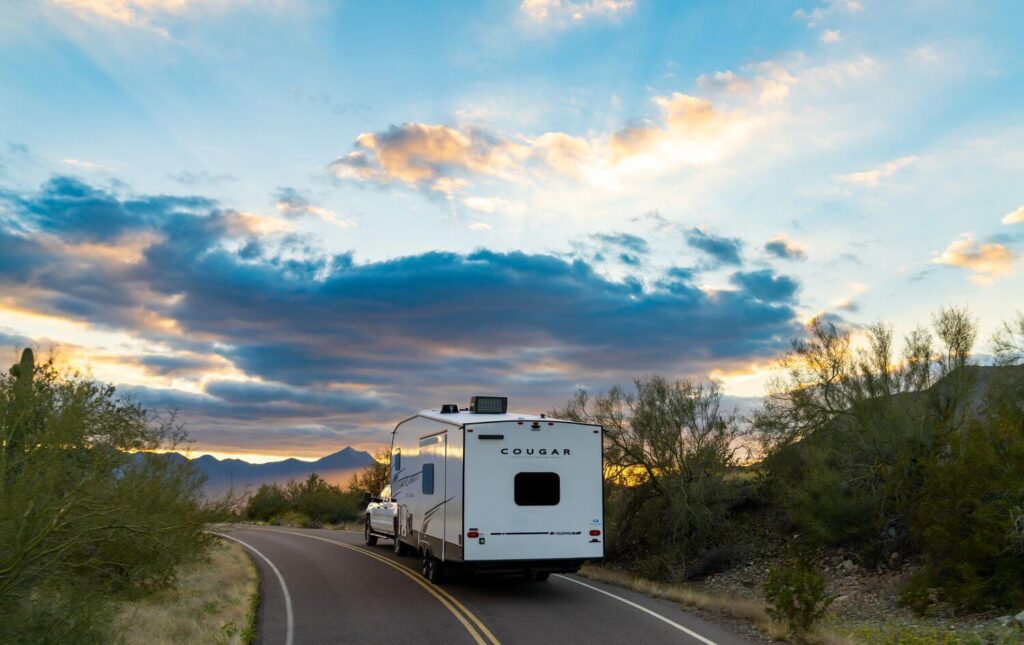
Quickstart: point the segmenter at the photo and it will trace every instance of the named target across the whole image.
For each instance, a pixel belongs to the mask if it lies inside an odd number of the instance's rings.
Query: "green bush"
[[[268,519],[270,524],[276,526],[290,526],[304,528],[315,528],[311,526],[312,521],[308,516],[293,510],[287,510]]]
[[[976,419],[964,431],[950,434],[922,468],[923,484],[911,515],[911,528],[920,543],[924,567],[903,591],[902,598],[905,604],[923,611],[931,597],[972,609],[984,609],[992,606],[1018,608],[1024,606],[1024,552],[1018,531],[1019,513],[1024,501],[1024,425],[1017,418]]]
[[[249,498],[242,514],[248,519],[273,523],[283,523],[313,528],[318,528],[329,523],[336,524],[341,522],[358,520],[361,515],[361,495],[327,483],[318,474],[311,474],[306,480],[300,483],[293,480],[284,485],[276,484],[264,484]]]
[[[262,484],[256,492],[249,497],[242,513],[245,518],[252,520],[267,522],[273,517],[289,509],[290,502],[285,491],[281,486],[274,484]]]
[[[179,564],[195,558],[210,538],[203,532],[207,522],[220,518],[225,505],[204,503],[200,496],[202,480],[187,460],[149,451],[172,448],[186,437],[171,415],[161,420],[133,402],[116,396],[114,388],[73,374],[59,373],[50,359],[37,366],[32,351],[27,349],[9,374],[0,374],[0,545],[0,642],[66,643],[105,642],[110,613],[104,604],[113,597],[135,595],[169,585]]]
[[[801,560],[794,560],[783,565],[774,567],[769,571],[764,584],[765,598],[769,605],[767,614],[777,621],[786,625],[792,634],[799,636],[807,633],[823,616],[837,596],[827,593],[825,578]]]

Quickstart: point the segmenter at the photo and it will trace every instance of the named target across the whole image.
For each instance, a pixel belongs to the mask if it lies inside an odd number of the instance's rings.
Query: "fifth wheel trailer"
[[[425,410],[397,425],[392,438],[390,495],[397,507],[396,552],[414,551],[423,557],[423,574],[437,583],[452,566],[477,572],[522,573],[541,581],[553,572],[574,572],[585,562],[604,557],[602,430],[599,426],[507,411],[506,397],[473,397],[469,409],[447,404],[438,409]]]

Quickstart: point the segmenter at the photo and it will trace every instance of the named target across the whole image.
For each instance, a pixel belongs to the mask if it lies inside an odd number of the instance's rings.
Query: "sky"
[[[721,381],[730,401],[747,407],[766,391],[774,361],[814,316],[826,315],[853,329],[881,319],[905,334],[943,305],[968,306],[980,322],[982,343],[1024,304],[1024,5],[1017,1],[849,0],[557,0],[365,3],[318,0],[14,0],[0,5],[0,339],[13,362],[16,347],[35,346],[154,409],[177,409],[191,432],[193,454],[314,458],[348,445],[369,449],[387,443],[394,424],[418,411],[482,394],[508,394],[513,410],[540,413],[566,401],[578,387],[598,391],[646,374]]]

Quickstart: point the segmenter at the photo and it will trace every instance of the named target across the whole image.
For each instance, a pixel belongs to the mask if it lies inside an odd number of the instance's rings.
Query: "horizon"
[[[0,6],[0,267],[0,343],[55,351],[59,364],[105,381],[154,410],[177,408],[192,437],[191,452],[264,463],[292,458],[311,462],[343,446],[374,453],[401,419],[444,403],[466,404],[473,394],[507,395],[513,409],[538,413],[563,405],[579,387],[598,392],[647,374],[722,381],[727,405],[750,409],[766,392],[775,360],[817,315],[855,331],[879,319],[907,334],[942,305],[968,306],[982,327],[975,353],[986,356],[989,336],[1024,303],[1024,50],[1013,0],[966,6],[940,0],[885,4],[871,0],[729,1],[553,0],[438,4],[342,5],[314,0],[183,2],[172,0],[49,0]]]

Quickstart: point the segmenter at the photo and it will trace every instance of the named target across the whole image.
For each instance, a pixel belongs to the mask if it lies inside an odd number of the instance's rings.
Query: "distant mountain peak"
[[[293,458],[263,463],[254,463],[235,458],[220,460],[210,455],[205,455],[191,461],[207,478],[206,491],[213,494],[233,486],[236,491],[252,490],[264,483],[283,483],[290,479],[301,480],[315,473],[332,483],[342,483],[361,470],[374,464],[375,460],[370,453],[346,447],[338,451],[324,456],[312,462]]]

